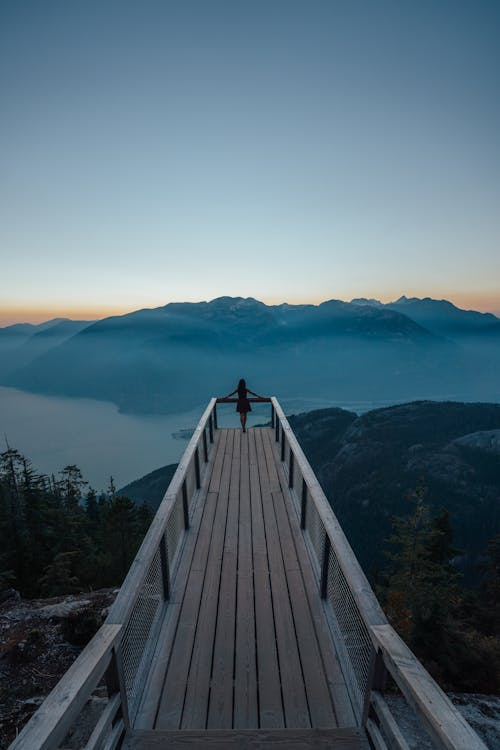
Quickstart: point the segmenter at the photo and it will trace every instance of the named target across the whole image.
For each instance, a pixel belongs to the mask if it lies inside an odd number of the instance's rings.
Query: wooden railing
[[[185,537],[214,442],[217,421],[216,402],[214,397],[209,403],[185,451],[159,508],[104,624],[62,678],[11,745],[9,750],[56,750],[76,724],[93,692],[103,680],[106,684],[108,700],[85,745],[85,750],[113,750],[118,746],[135,717],[139,708],[157,637],[169,600],[171,580],[175,573]]]
[[[390,674],[423,728],[439,750],[488,750],[484,744],[391,626],[388,622],[342,530],[328,501],[277,400],[272,397],[272,424],[274,430],[276,455],[282,465],[309,552],[347,686],[355,715],[360,726],[364,726],[375,750],[408,750],[409,746],[384,697],[386,678]]]

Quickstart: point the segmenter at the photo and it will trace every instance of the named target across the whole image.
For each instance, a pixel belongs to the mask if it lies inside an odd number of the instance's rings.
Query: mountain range
[[[318,305],[267,305],[252,298],[220,297],[209,302],[173,303],[154,309],[145,309],[92,322],[57,319],[38,326],[22,324],[0,328],[0,384],[43,394],[94,398],[114,402],[123,411],[142,413],[167,413],[201,406],[210,395],[229,391],[240,377],[245,377],[254,391],[276,394],[282,398],[309,397],[328,402],[355,400],[393,402],[418,398],[456,398],[464,400],[500,400],[500,388],[496,374],[500,361],[500,319],[491,314],[463,310],[446,301],[402,297],[394,303],[383,304],[376,300],[358,299],[351,302],[331,300]]]

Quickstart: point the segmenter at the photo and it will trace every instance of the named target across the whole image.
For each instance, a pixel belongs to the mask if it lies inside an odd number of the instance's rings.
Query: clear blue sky
[[[450,298],[463,305],[500,311],[500,2],[477,0],[343,0],[200,0],[96,0],[2,0],[0,7],[0,322],[48,317],[52,314],[96,314],[164,304],[169,301],[208,299],[223,294],[253,296],[268,301],[310,301],[366,295],[389,299],[402,293]]]

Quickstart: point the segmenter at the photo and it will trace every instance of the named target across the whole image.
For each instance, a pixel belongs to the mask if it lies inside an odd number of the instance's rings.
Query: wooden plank
[[[275,750],[280,748],[287,750],[370,750],[366,735],[359,729],[352,728],[348,729],[296,729],[238,730],[226,731],[222,730],[167,732],[131,732],[127,746],[128,750],[180,750],[204,747],[225,750]]]
[[[194,552],[199,541],[201,550],[208,545],[210,540],[217,498],[217,492],[208,493],[208,488],[220,482],[227,435],[227,431],[217,431],[215,438],[214,451],[211,455],[206,477],[204,481],[205,487],[192,519],[191,529],[186,536],[186,541],[172,585],[170,598],[164,622],[158,637],[157,651],[153,656],[151,670],[141,705],[133,725],[138,729],[149,729],[154,726],[179,617],[184,599],[188,592],[193,597],[192,585],[188,585],[188,577],[194,564],[199,570],[203,560],[198,556],[194,562]]]
[[[111,729],[111,727],[121,703],[121,695],[117,693],[110,698],[98,720],[85,746],[84,750],[101,750],[102,747]]]
[[[187,682],[181,722],[179,726],[183,729],[198,729],[205,728],[206,724],[209,699],[214,640],[217,618],[217,608],[221,574],[222,556],[228,508],[234,437],[234,431],[230,430],[227,438],[216,513],[205,568],[205,577],[196,626],[196,630],[190,663],[184,673],[184,678]],[[157,728],[167,728],[164,723],[157,722]]]
[[[378,691],[372,691],[371,698],[371,703],[378,718],[381,726],[387,738],[387,744],[390,750],[410,750],[410,747],[403,736],[382,694]]]
[[[48,750],[58,746],[62,741],[110,663],[112,647],[118,642],[122,629],[120,625],[110,625],[104,624],[63,676],[10,746],[10,750]]]
[[[273,448],[272,435],[268,437],[278,472],[282,492],[283,506],[290,529],[308,603],[310,613],[316,633],[326,676],[335,711],[337,725],[341,727],[350,727],[357,724],[345,682],[336,653],[334,641],[325,614],[324,605],[319,596],[319,591],[309,555],[294,507],[294,502],[288,489],[286,475],[279,463]],[[290,543],[289,538],[286,546],[288,558],[286,564],[288,568],[293,569],[295,560],[288,551]],[[284,514],[279,528],[285,528]]]
[[[389,750],[382,735],[377,725],[371,718],[367,719],[366,728],[367,732],[375,750]]]
[[[252,430],[248,433],[250,484],[250,498],[252,521],[252,554],[254,573],[255,618],[257,663],[259,726],[263,728],[280,728],[285,726],[280,679],[279,667],[267,553],[267,546],[262,507],[262,501],[255,440],[257,430]]]
[[[113,727],[109,736],[106,742],[103,747],[103,750],[114,750],[118,747],[121,742],[123,734],[125,729],[123,720],[121,718]]]
[[[234,444],[231,468],[231,474],[226,528],[223,547],[223,555],[217,611],[217,620],[214,645],[207,725],[207,729],[230,729],[233,725],[233,677],[235,649],[236,601],[238,551],[238,531],[239,509],[241,449],[242,432],[237,429],[234,433]]]
[[[209,483],[209,492],[219,492],[222,473],[222,468],[226,451],[226,447],[228,434],[229,430],[217,430],[215,434],[214,440],[216,448],[216,452],[214,460],[214,468],[211,475]]]
[[[172,648],[155,725],[157,729],[178,729],[181,725],[187,681],[193,652],[193,647],[199,622],[200,604],[203,595],[208,566],[208,559],[212,544],[213,536],[218,534],[218,519],[225,510],[220,508],[220,493],[209,492],[207,498],[209,513],[203,517],[203,523],[200,530],[186,587],[186,591]],[[224,447],[225,460],[221,471],[227,473],[227,452],[230,436],[229,434]]]
[[[409,704],[420,719],[424,727],[438,747],[448,750],[487,750],[485,745],[445,694],[390,625],[372,626],[372,636],[383,654],[384,662]]]
[[[269,477],[265,458],[262,432],[259,428],[256,432],[256,442],[262,502],[266,533],[272,595],[282,688],[286,727],[291,728],[305,728],[311,726],[309,711],[303,677],[302,668],[296,636],[276,521],[273,508]]]
[[[236,620],[236,634],[233,727],[238,728],[259,727],[257,694],[256,647],[254,591],[252,544],[252,522],[250,485],[249,433],[242,435],[241,446],[240,495],[239,531],[238,548]]]
[[[295,628],[301,661],[312,725],[316,727],[333,727],[337,725],[334,709],[308,601],[299,566],[295,542],[290,525],[286,506],[270,440],[270,431],[262,431],[265,457],[272,487],[277,488],[272,493],[273,505],[281,548]],[[288,495],[288,489],[284,489]]]

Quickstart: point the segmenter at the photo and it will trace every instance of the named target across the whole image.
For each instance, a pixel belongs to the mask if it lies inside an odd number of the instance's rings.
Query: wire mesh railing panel
[[[328,569],[327,590],[327,598],[332,610],[343,648],[339,650],[339,656],[343,667],[349,674],[351,678],[350,682],[356,690],[358,707],[362,706],[368,688],[373,650],[373,645],[366,626],[355,600],[346,577],[343,572],[337,558],[333,545],[330,550]]]
[[[317,564],[320,568],[322,564],[324,546],[325,532],[323,523],[314,503],[310,501],[307,503],[306,516],[306,526],[305,528],[312,546]]]
[[[300,493],[301,479],[300,469],[298,468],[297,461],[293,460],[293,468],[291,476],[292,484],[294,491]]]
[[[164,603],[164,589],[160,550],[157,549],[134,606],[121,643],[121,654],[124,678],[130,715],[133,716],[138,704],[143,688],[142,679],[143,671],[149,666],[144,662],[147,660],[150,642],[150,636],[162,612]]]
[[[184,533],[185,525],[182,495],[182,491],[179,491],[174,504],[172,508],[167,522],[165,535],[166,539],[169,567],[171,567],[176,555],[179,545]]]
[[[293,489],[291,493],[292,498],[295,511],[298,519],[300,519],[301,505],[302,479],[302,477],[299,470],[296,468],[294,471],[293,485]]]
[[[196,484],[195,463],[194,456],[186,471],[186,488],[188,500],[188,504],[190,512],[191,512],[193,505],[193,501],[195,494],[197,490]]]

